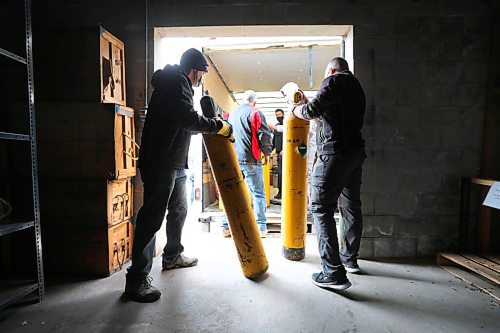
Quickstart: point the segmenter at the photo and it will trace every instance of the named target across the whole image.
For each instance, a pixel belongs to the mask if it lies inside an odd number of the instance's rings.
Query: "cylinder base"
[[[288,248],[284,246],[283,247],[283,255],[286,259],[294,261],[299,261],[305,258],[305,248]]]
[[[268,269],[269,266],[267,264],[266,266],[261,269],[263,270],[249,274],[245,274],[244,272],[245,277],[249,279],[255,279],[259,277],[265,273]]]

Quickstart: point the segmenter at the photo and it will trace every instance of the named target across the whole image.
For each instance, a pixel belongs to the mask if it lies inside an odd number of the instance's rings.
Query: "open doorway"
[[[323,79],[326,65],[330,59],[336,56],[343,56],[349,62],[350,68],[354,69],[353,50],[353,27],[348,25],[327,26],[282,26],[194,27],[155,28],[155,70],[162,68],[167,64],[177,64],[183,51],[193,46],[204,53],[210,64],[210,71],[205,77],[203,87],[195,88],[194,102],[196,110],[201,110],[198,104],[202,95],[208,92],[225,112],[230,112],[241,103],[242,93],[249,89],[256,91],[258,97],[256,106],[264,113],[268,124],[276,125],[275,110],[280,109],[286,110],[287,106],[280,92],[280,88],[287,82],[296,82],[310,99],[314,97]],[[187,189],[190,214],[202,216],[201,220],[209,224],[204,230],[210,230],[210,222],[218,223],[223,214],[209,162],[203,148],[201,135],[196,135],[192,138],[190,150]],[[273,196],[278,192],[277,188],[276,173],[277,164],[275,158],[273,165],[265,170],[266,195],[268,204],[268,224],[279,224],[281,215],[281,207],[272,203]],[[270,226],[269,230],[280,230]]]

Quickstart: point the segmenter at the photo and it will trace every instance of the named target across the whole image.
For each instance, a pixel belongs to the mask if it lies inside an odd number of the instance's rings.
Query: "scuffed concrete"
[[[319,259],[314,236],[308,235],[306,258],[300,262],[287,261],[281,257],[281,240],[277,234],[263,240],[270,266],[269,271],[258,282],[243,278],[232,239],[223,239],[218,232],[200,233],[201,226],[192,219],[186,225],[185,235],[186,254],[199,256],[199,265],[193,268],[161,272],[161,262],[156,258],[152,272],[153,282],[164,293],[158,303],[142,304],[121,301],[125,271],[121,271],[106,279],[61,284],[47,289],[47,297],[42,303],[7,309],[0,316],[0,331],[5,332],[235,332],[468,332],[498,332],[500,328],[499,318],[500,308],[497,301],[453,277],[447,272],[431,263],[410,264],[367,261],[359,261],[364,275],[350,276],[353,286],[345,292],[337,293],[318,288],[310,282],[310,275],[319,270]]]

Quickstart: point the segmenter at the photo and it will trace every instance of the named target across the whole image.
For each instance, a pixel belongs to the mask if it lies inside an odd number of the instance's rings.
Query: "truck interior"
[[[344,56],[353,69],[353,27],[348,25],[328,26],[261,26],[156,28],[155,33],[155,70],[162,68],[167,64],[176,64],[184,50],[193,47],[199,49],[204,53],[210,65],[209,73],[204,77],[203,86],[195,89],[194,103],[200,111],[198,103],[203,94],[210,94],[227,114],[241,104],[244,91],[253,89],[258,95],[256,107],[264,113],[267,123],[273,125],[277,123],[275,116],[275,109],[287,110],[287,104],[279,89],[288,82],[296,82],[309,99],[313,98],[323,79],[326,65],[334,56]],[[188,200],[191,212],[198,214],[204,231],[210,231],[213,224],[217,225],[224,214],[222,206],[219,202],[217,187],[211,171],[210,163],[203,147],[201,135],[194,135],[190,149],[188,177]],[[273,199],[277,192],[277,159],[273,151],[271,162],[264,167],[264,182],[268,207],[266,215],[269,233],[279,233],[281,218],[280,200]],[[311,231],[311,221],[308,221],[308,231]]]

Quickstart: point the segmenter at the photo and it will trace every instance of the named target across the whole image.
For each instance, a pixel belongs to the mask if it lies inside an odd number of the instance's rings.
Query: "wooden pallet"
[[[452,274],[482,290],[483,291],[500,300],[500,294],[499,290],[500,282],[500,257],[489,255],[460,254],[448,253],[439,253],[437,257],[437,264],[439,265]],[[467,269],[465,270],[460,270],[449,266],[456,266]],[[479,279],[477,276],[478,275],[486,279],[491,283],[486,283],[485,279]],[[472,275],[467,270],[476,274],[476,276]]]

